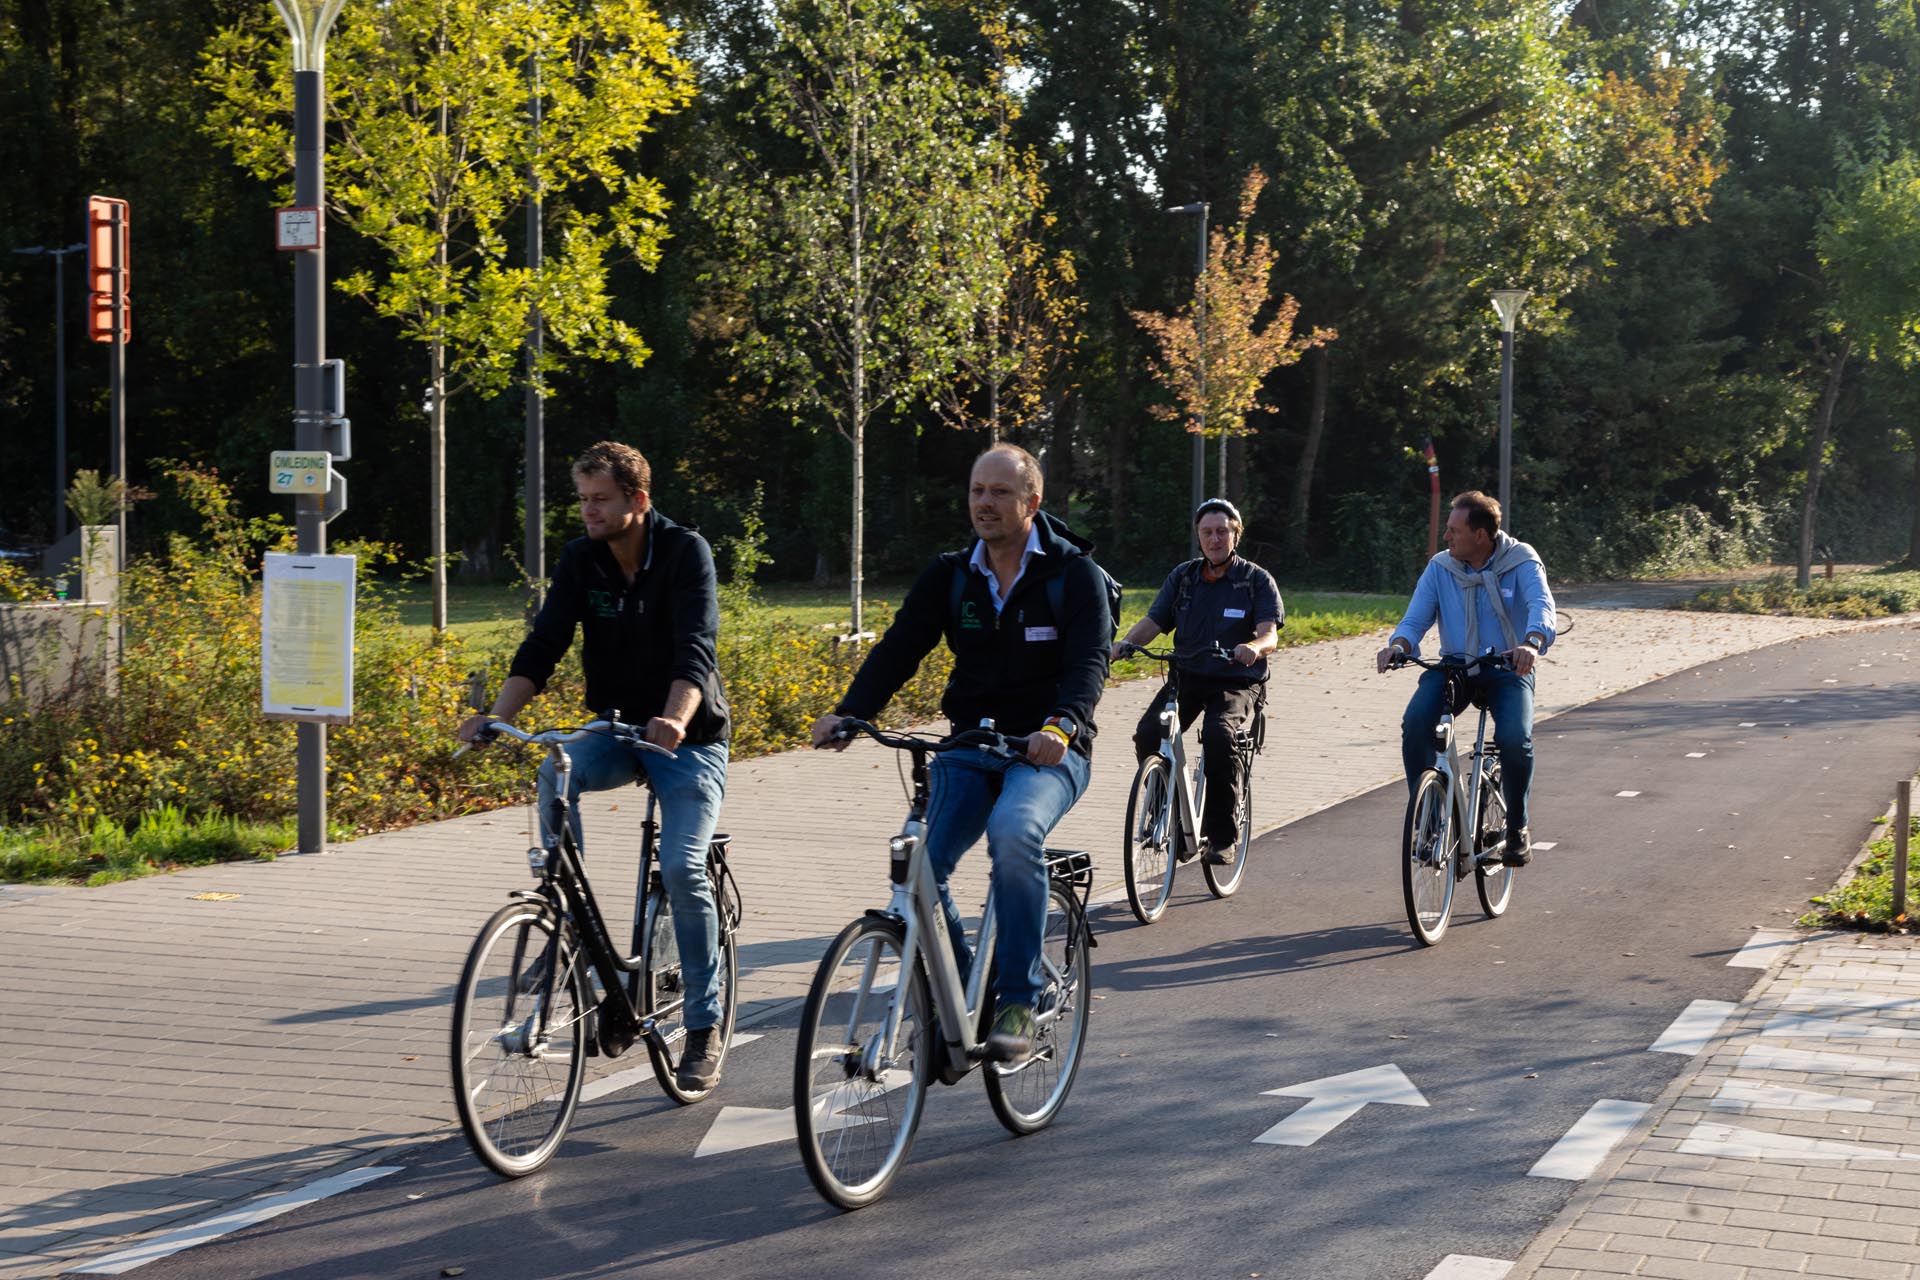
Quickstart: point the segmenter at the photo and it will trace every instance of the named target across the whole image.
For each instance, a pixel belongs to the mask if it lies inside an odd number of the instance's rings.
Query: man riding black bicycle
[[[1203,714],[1201,734],[1206,785],[1202,832],[1207,845],[1205,860],[1222,866],[1231,862],[1239,843],[1240,775],[1234,744],[1256,713],[1260,692],[1268,677],[1266,656],[1278,647],[1278,630],[1284,623],[1284,607],[1276,582],[1268,571],[1236,554],[1244,526],[1237,508],[1222,497],[1201,503],[1194,517],[1202,555],[1173,568],[1145,616],[1112,646],[1111,658],[1118,660],[1129,646],[1143,646],[1165,632],[1175,633],[1174,674],[1150,702],[1133,735],[1138,760],[1158,751],[1163,733],[1158,716],[1172,686],[1177,685],[1181,731]]]
[[[1035,1006],[1043,986],[1041,949],[1048,905],[1048,873],[1043,853],[1047,835],[1088,786],[1095,707],[1104,689],[1113,625],[1106,577],[1090,557],[1090,545],[1041,508],[1042,476],[1037,460],[1019,447],[1001,443],[979,455],[972,470],[967,504],[976,538],[969,551],[944,553],[924,570],[834,711],[815,720],[813,745],[843,748],[842,719],[872,720],[944,636],[955,659],[941,704],[956,732],[975,728],[986,718],[1003,734],[1029,736],[1024,758],[1010,759],[976,747],[942,753],[933,761],[927,847],[961,973],[971,965],[965,935],[947,883],[961,856],[985,833],[989,848],[998,946],[994,992],[998,1011],[984,1050],[992,1060],[1022,1062],[1034,1052]]]
[[[1398,655],[1419,655],[1419,641],[1437,620],[1442,655],[1474,658],[1498,652],[1510,660],[1511,669],[1476,668],[1464,678],[1471,698],[1487,707],[1493,719],[1507,819],[1504,863],[1527,866],[1532,855],[1527,806],[1534,761],[1532,737],[1535,661],[1555,639],[1555,607],[1542,562],[1533,548],[1502,531],[1500,502],[1476,490],[1455,496],[1443,534],[1447,549],[1428,561],[1403,619],[1377,657],[1377,670],[1387,672]],[[1449,678],[1443,671],[1425,671],[1402,719],[1402,753],[1410,789],[1436,761],[1435,729],[1447,708]]]
[[[569,542],[561,556],[545,601],[489,714],[471,716],[458,728],[461,741],[476,742],[494,720],[511,720],[541,691],[580,629],[588,710],[645,726],[646,741],[676,754],[670,758],[603,736],[572,745],[568,805],[580,839],[573,803],[581,793],[619,787],[646,776],[663,814],[657,852],[684,971],[686,1044],[676,1077],[683,1088],[702,1092],[718,1083],[723,1046],[717,1043],[722,1010],[718,974],[721,925],[705,863],[724,795],[730,718],[717,665],[718,602],[712,552],[697,531],[670,521],[650,504],[650,464],[637,450],[614,441],[588,448],[571,468],[587,536]],[[560,837],[549,825],[557,779],[550,760],[538,774],[540,842],[551,849]]]

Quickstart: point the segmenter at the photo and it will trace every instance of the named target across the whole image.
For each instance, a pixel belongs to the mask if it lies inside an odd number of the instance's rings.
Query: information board
[[[353,653],[356,557],[336,555],[307,556],[271,552],[265,556],[261,620],[262,686],[263,712],[267,718],[337,724],[351,723],[353,708]]]

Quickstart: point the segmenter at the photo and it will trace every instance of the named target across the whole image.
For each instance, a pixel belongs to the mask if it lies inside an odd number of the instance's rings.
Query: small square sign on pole
[[[265,556],[262,602],[262,707],[265,718],[347,725],[352,720],[354,678],[353,651],[356,573],[356,557],[347,555],[305,555],[270,553]]]
[[[276,249],[286,251],[303,251],[323,248],[324,220],[321,209],[311,206],[297,206],[276,210]]]
[[[271,493],[293,495],[324,495],[329,493],[335,473],[332,468],[332,456],[326,452],[288,450],[270,452],[269,487]]]

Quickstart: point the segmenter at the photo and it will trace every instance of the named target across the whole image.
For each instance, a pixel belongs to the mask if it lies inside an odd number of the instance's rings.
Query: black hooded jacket
[[[954,668],[942,698],[942,709],[957,730],[976,727],[982,718],[991,718],[1002,732],[1017,736],[1036,732],[1051,715],[1069,716],[1079,726],[1071,747],[1090,758],[1095,729],[1093,714],[1106,684],[1112,628],[1104,576],[1090,557],[1091,545],[1044,511],[1035,516],[1042,554],[1032,558],[997,617],[985,576],[969,569],[973,546],[936,557],[915,582],[891,626],[871,651],[835,712],[870,720],[915,673],[920,663],[943,636],[954,655]],[[1055,617],[1047,582],[1064,574],[1061,617]],[[956,574],[966,574],[959,610],[953,608],[952,585]]]
[[[510,670],[542,689],[572,642],[576,626],[581,630],[586,709],[597,715],[616,709],[627,723],[642,724],[663,711],[672,681],[684,679],[701,690],[701,703],[687,728],[686,740],[696,745],[726,740],[731,721],[717,664],[718,607],[715,570],[709,546],[696,530],[678,525],[649,507],[644,561],[630,586],[609,547],[583,536],[566,544],[544,604],[529,635],[517,651]]]

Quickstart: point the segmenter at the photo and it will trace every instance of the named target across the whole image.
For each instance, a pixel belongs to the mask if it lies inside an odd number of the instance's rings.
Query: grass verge
[[[131,829],[102,816],[86,829],[51,825],[0,830],[0,882],[61,881],[99,885],[192,866],[246,860],[271,860],[297,845],[297,821],[257,822],[212,813],[191,819],[177,806],[165,805],[147,812]],[[336,827],[330,839],[349,839],[351,832]]]
[[[1908,913],[1896,913],[1893,904],[1893,874],[1895,863],[1895,840],[1890,826],[1887,834],[1869,844],[1868,855],[1845,886],[1810,899],[1816,909],[1800,918],[1801,925],[1844,928],[1877,932],[1911,932],[1910,913],[1916,893],[1920,893],[1920,815],[1910,818],[1908,858]]]
[[[1920,611],[1920,571],[1904,565],[1891,565],[1867,572],[1839,574],[1831,581],[1816,578],[1805,592],[1798,589],[1787,573],[1776,574],[1761,582],[1709,588],[1678,607],[1688,610],[1849,619],[1865,619]]]

